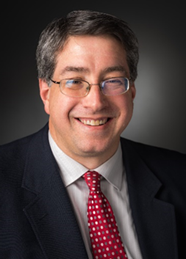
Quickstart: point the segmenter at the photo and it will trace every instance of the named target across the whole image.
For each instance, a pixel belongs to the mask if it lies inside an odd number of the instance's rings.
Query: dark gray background
[[[47,115],[45,115],[39,95],[35,57],[35,51],[40,33],[49,22],[54,19],[64,15],[71,10],[80,9],[88,9],[106,12],[117,16],[127,21],[135,32],[140,42],[140,59],[138,72],[139,76],[136,82],[137,93],[135,101],[134,115],[130,124],[122,135],[133,140],[153,145],[177,150],[186,153],[186,141],[185,137],[186,129],[186,81],[185,76],[186,72],[186,24],[185,5],[175,1],[159,4],[152,2],[148,4],[144,4],[139,1],[107,1],[100,6],[100,1],[83,2],[79,1],[72,2],[56,1],[47,1],[34,4],[26,1],[21,4],[17,2],[12,5],[7,1],[1,10],[2,13],[1,18],[1,69],[0,114],[0,145],[32,133],[40,129],[47,121]]]

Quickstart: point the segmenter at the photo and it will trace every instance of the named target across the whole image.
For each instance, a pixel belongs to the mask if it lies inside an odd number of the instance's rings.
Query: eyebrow
[[[85,73],[89,72],[89,69],[84,67],[78,67],[70,66],[66,66],[61,72],[60,74],[62,75],[66,72],[76,72],[80,73],[83,72],[87,72]]]
[[[113,72],[126,72],[126,69],[122,66],[112,66],[114,67],[109,67],[104,69],[102,72],[104,74],[110,73]]]
[[[66,73],[67,72],[72,72],[83,73],[81,72],[85,73],[89,73],[90,72],[89,68],[83,67],[69,66],[67,66],[63,69],[62,70],[60,74],[62,75]],[[101,73],[103,76],[109,73],[114,72],[126,72],[126,70],[123,66],[119,65],[120,66],[113,66],[105,68]]]

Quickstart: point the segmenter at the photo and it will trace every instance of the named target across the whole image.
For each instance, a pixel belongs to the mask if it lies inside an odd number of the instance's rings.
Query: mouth
[[[91,119],[84,119],[78,118],[79,121],[85,125],[92,126],[101,126],[107,123],[110,119],[109,118],[95,119],[97,120]]]

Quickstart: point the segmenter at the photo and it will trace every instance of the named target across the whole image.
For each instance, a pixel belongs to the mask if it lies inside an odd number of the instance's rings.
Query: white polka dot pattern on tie
[[[90,190],[88,202],[87,214],[88,218],[88,223],[93,255],[95,259],[105,258],[108,259],[126,259],[127,257],[120,236],[115,219],[112,209],[108,201],[104,195],[101,191],[100,186],[100,182],[101,176],[97,172],[93,171],[89,171],[83,176]]]

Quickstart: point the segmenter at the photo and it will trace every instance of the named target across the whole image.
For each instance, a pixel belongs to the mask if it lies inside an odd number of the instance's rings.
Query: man
[[[88,11],[77,11],[69,13],[67,17],[53,22],[42,32],[37,49],[37,59],[40,94],[46,112],[49,116],[49,123],[40,132],[1,147],[0,152],[0,187],[1,193],[0,230],[0,258],[6,259],[27,258],[41,259],[40,258],[64,259],[104,258],[157,259],[161,258],[170,259],[186,258],[186,205],[186,190],[185,186],[186,174],[186,155],[176,152],[148,146],[120,138],[121,134],[127,126],[132,116],[133,108],[133,102],[136,92],[134,83],[137,76],[138,50],[138,44],[135,35],[125,22],[110,15]],[[104,220],[108,216],[109,220],[105,226],[110,229],[109,235],[104,235],[95,239],[101,233],[97,232],[94,220],[95,214],[90,220],[89,201],[91,190],[85,176],[88,172],[88,178],[95,174],[101,181],[101,188],[98,192],[104,199],[109,201],[108,209],[114,213],[98,215]],[[115,250],[115,245],[107,246],[112,235],[114,244],[121,242],[119,250]],[[102,202],[96,193],[93,202]],[[116,234],[110,234],[119,230],[117,237],[121,235],[121,239],[116,239]],[[114,221],[114,230],[108,222]]]

